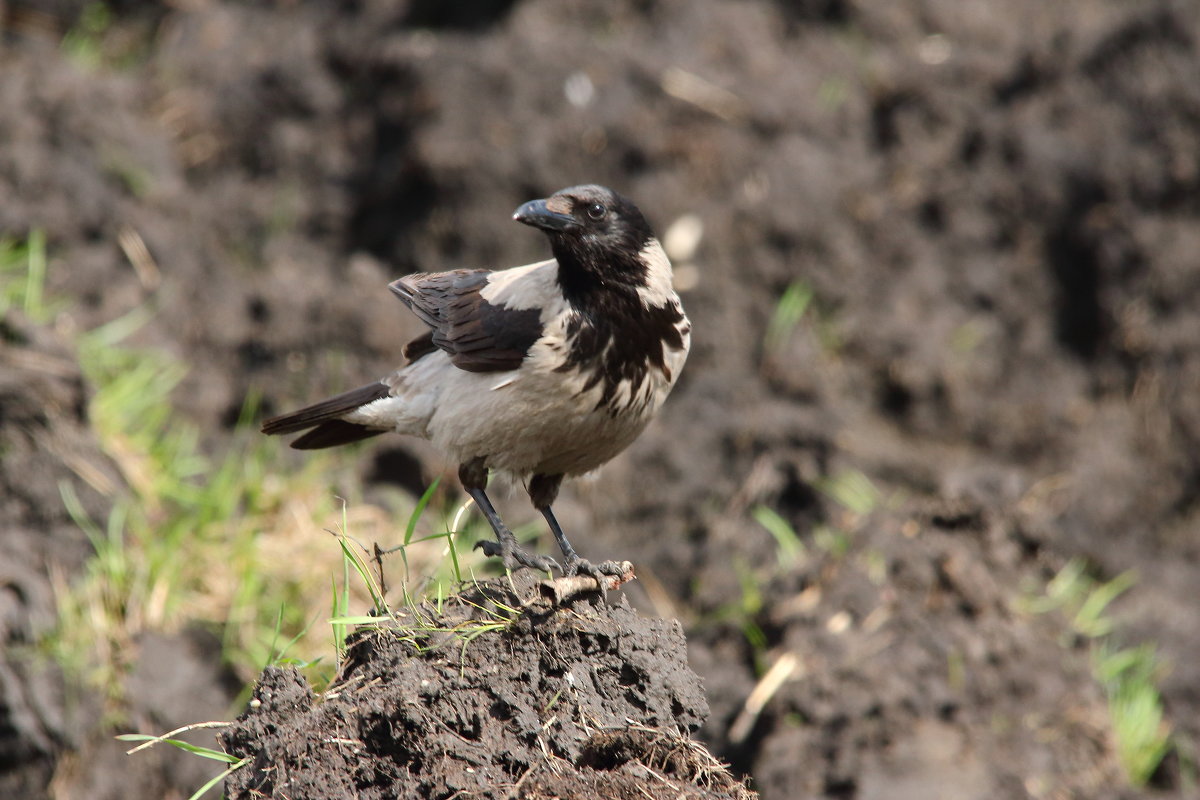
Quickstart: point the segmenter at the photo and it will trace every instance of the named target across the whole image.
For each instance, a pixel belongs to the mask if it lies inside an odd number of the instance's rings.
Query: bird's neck
[[[669,303],[669,298],[661,295],[663,283],[667,293],[673,294],[670,289],[670,265],[656,240],[652,239],[643,250],[633,254],[589,253],[572,248],[554,246],[554,254],[558,264],[558,282],[568,303],[587,315],[602,315],[635,316],[649,307]]]
[[[564,296],[571,305],[585,313],[605,311],[614,307],[621,308],[637,302],[637,286],[623,277],[621,266],[595,263],[572,251],[554,253],[558,262],[558,281]]]

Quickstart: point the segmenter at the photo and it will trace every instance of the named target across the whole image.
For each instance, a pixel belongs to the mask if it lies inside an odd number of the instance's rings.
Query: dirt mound
[[[678,623],[642,617],[626,605],[576,604],[568,608],[517,611],[521,599],[500,583],[477,584],[469,593],[449,599],[440,610],[425,606],[398,613],[395,627],[352,635],[337,678],[318,699],[297,671],[270,667],[261,677],[248,710],[222,738],[229,753],[252,761],[226,781],[227,797],[331,798],[560,797],[749,798],[753,796],[691,738],[709,712],[700,681],[687,664],[683,635]]]

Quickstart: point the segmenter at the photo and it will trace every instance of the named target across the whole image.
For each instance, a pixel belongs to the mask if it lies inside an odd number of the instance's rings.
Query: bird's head
[[[587,276],[607,285],[644,286],[652,265],[647,263],[648,253],[662,253],[653,231],[640,211],[631,201],[611,189],[597,185],[581,185],[561,190],[548,198],[526,202],[514,212],[513,220],[541,229],[548,237],[562,272],[581,278]]]

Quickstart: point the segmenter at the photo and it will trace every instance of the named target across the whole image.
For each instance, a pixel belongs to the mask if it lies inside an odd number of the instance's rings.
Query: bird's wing
[[[456,270],[448,272],[411,274],[394,282],[388,286],[418,317],[432,328],[432,345],[450,354],[452,363],[458,368],[472,372],[489,372],[513,370],[519,366],[530,348],[542,334],[541,314],[537,308],[514,308],[490,302],[480,294],[495,273],[488,270]]]

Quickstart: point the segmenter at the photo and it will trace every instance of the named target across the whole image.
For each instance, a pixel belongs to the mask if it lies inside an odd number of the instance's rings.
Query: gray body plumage
[[[455,367],[449,353],[437,349],[385,378],[391,393],[344,415],[344,420],[370,428],[426,438],[460,463],[482,456],[487,467],[522,477],[537,473],[575,476],[595,470],[627,447],[642,431],[664,402],[685,362],[690,342],[690,328],[686,316],[675,324],[682,346],[675,349],[659,341],[666,369],[647,370],[639,380],[625,379],[618,382],[612,407],[599,403],[605,390],[604,380],[587,385],[592,372],[585,367],[563,369],[565,356],[582,333],[568,334],[572,321],[580,319],[580,312],[564,299],[556,284],[557,262],[550,260],[494,273],[482,293],[502,309],[538,309],[543,331],[517,368],[500,372],[471,372]],[[678,300],[672,293],[659,299],[678,308]],[[656,267],[670,270],[663,255]],[[408,279],[416,290],[422,276]]]

